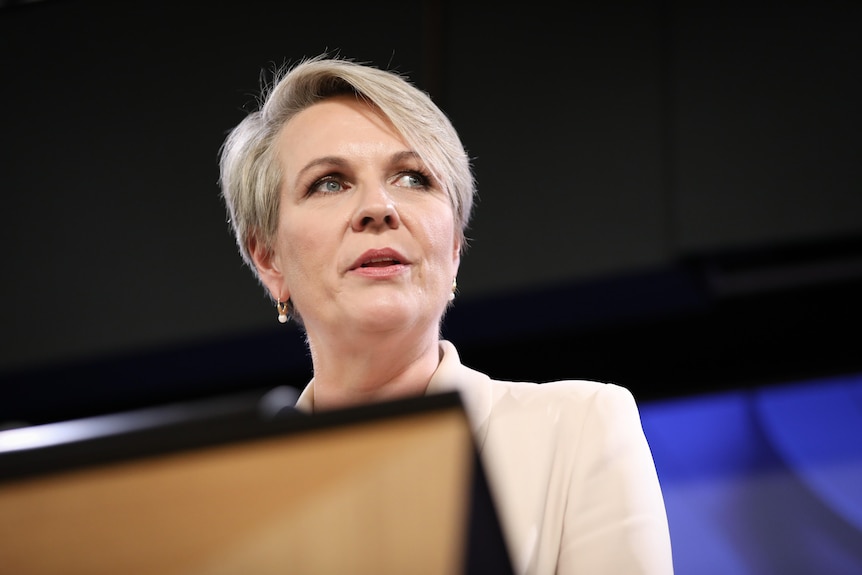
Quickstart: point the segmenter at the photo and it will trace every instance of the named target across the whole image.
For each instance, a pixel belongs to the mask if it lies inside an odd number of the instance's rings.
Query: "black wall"
[[[236,253],[216,187],[218,146],[254,99],[263,70],[326,50],[407,73],[449,113],[475,161],[480,195],[459,280],[460,297],[446,321],[445,334],[458,344],[465,362],[500,378],[588,377],[621,382],[643,400],[862,368],[856,349],[862,279],[862,84],[858,70],[862,9],[857,2],[742,3],[584,2],[561,8],[539,2],[524,8],[453,2],[283,3],[102,2],[74,0],[0,4],[0,99],[3,280],[0,284],[0,422],[51,420],[280,384],[302,386],[310,371],[301,335],[277,324],[268,300]]]

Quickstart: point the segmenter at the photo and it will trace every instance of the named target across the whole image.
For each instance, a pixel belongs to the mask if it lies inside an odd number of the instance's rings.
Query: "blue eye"
[[[336,193],[341,191],[344,189],[342,183],[338,180],[331,177],[327,177],[313,183],[308,190],[308,194],[312,194],[320,192],[325,194],[332,193]]]
[[[429,184],[429,178],[426,176],[418,172],[404,172],[397,176],[394,183],[397,186],[411,188],[426,188]]]
[[[323,191],[330,192],[335,192],[339,191],[342,187],[340,183],[334,180],[328,180],[322,183]]]

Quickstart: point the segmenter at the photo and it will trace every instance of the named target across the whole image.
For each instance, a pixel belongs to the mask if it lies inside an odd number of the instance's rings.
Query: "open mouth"
[[[395,265],[400,265],[401,263],[399,260],[391,258],[375,258],[368,261],[362,263],[360,267],[364,268],[375,267],[383,267]]]
[[[358,257],[350,267],[351,270],[364,269],[371,269],[375,268],[380,269],[409,266],[411,262],[395,249],[388,248],[368,249]]]

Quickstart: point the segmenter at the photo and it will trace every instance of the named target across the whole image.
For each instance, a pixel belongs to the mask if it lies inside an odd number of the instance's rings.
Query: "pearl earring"
[[[287,301],[283,302],[279,300],[277,303],[278,321],[281,323],[286,323],[289,318]]]
[[[453,278],[452,289],[452,290],[449,296],[449,300],[450,302],[454,300],[455,298],[457,287],[457,282],[456,278]]]

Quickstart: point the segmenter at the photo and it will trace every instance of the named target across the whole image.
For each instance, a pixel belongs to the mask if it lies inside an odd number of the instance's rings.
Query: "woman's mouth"
[[[372,249],[366,251],[356,259],[350,268],[352,270],[367,268],[378,268],[392,266],[408,265],[410,262],[396,250],[388,248]]]
[[[383,267],[393,265],[398,265],[402,262],[399,260],[391,258],[375,258],[371,260],[363,263],[359,266],[363,268],[374,267]]]
[[[350,271],[371,278],[385,278],[394,276],[403,273],[410,264],[409,260],[392,248],[369,249],[353,262]]]

